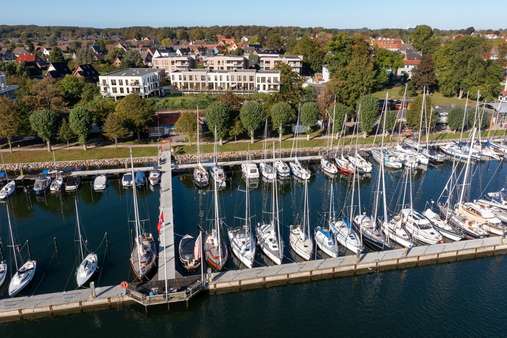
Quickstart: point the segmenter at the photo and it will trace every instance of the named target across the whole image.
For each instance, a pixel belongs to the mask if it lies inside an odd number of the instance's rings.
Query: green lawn
[[[124,158],[129,157],[129,148],[109,148],[95,148],[87,150],[77,149],[63,149],[54,151],[54,154],[56,161],[65,161],[84,160],[101,159]],[[2,152],[3,159],[4,163],[17,163],[38,162],[53,161],[53,154],[45,150],[41,150],[27,151],[19,150],[11,153],[7,152]],[[158,149],[155,147],[136,147],[131,149],[134,157],[157,156]]]
[[[447,106],[451,105],[460,106],[465,106],[465,99],[460,99],[456,97],[445,97],[440,93],[436,92],[431,95],[431,101],[433,106],[439,105],[440,106]],[[396,99],[403,99],[403,89],[400,85],[392,88],[379,91],[372,94],[379,99],[384,99],[387,91],[389,94],[389,98]],[[413,98],[412,96],[408,99]]]

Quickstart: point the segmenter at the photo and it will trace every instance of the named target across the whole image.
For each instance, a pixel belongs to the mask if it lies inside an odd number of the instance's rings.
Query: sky
[[[248,25],[323,27],[330,28],[407,28],[422,24],[443,29],[459,29],[473,26],[477,29],[497,29],[506,27],[507,0],[483,0],[479,1],[463,0],[315,0],[177,0],[87,0],[78,1],[60,0],[36,0],[6,1],[0,7],[0,24],[26,24],[101,27],[151,26],[155,27],[174,26]]]

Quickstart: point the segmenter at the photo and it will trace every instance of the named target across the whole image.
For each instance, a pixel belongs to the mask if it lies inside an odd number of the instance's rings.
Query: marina
[[[145,220],[149,231],[158,235],[160,241],[157,270],[152,280],[144,285],[136,283],[127,264],[118,264],[118,259],[128,256],[132,232],[130,221],[133,217],[131,188],[124,188],[115,177],[128,171],[99,171],[82,173],[83,180],[75,192],[54,193],[47,191],[46,195],[32,195],[31,190],[18,186],[17,191],[4,203],[12,205],[13,221],[16,227],[30,221],[18,213],[27,200],[32,203],[30,209],[53,208],[59,216],[53,217],[55,223],[65,222],[69,230],[49,231],[37,238],[47,237],[45,245],[41,245],[28,233],[16,231],[17,236],[30,242],[30,255],[37,258],[42,267],[31,286],[17,298],[0,300],[0,321],[8,321],[139,304],[145,306],[187,302],[206,288],[212,295],[324,279],[350,276],[472,259],[485,256],[495,256],[507,253],[507,241],[501,236],[382,251],[367,250],[356,254],[339,245],[338,258],[331,258],[319,250],[311,250],[310,260],[306,261],[289,246],[289,224],[303,217],[308,217],[306,234],[313,234],[315,227],[325,225],[328,213],[330,187],[335,190],[334,204],[338,214],[350,212],[350,181],[355,182],[355,178],[340,175],[333,177],[319,171],[318,161],[301,158],[302,163],[313,173],[308,182],[308,201],[303,200],[305,185],[293,178],[280,180],[280,232],[282,247],[281,265],[271,266],[260,250],[253,258],[252,269],[247,269],[235,256],[224,261],[223,272],[214,273],[208,268],[202,267],[203,276],[199,278],[199,270],[188,273],[179,262],[176,247],[184,232],[195,234],[205,230],[213,213],[211,188],[199,189],[192,184],[191,176],[180,168],[173,174],[170,151],[163,151],[161,157],[161,174],[160,187],[145,183],[138,190],[140,216]],[[65,256],[66,264],[54,264],[61,259],[60,250],[75,252],[73,242],[75,223],[74,197],[78,198],[88,242],[94,243],[99,259],[99,269],[92,288],[74,290],[66,265],[78,264],[79,257],[74,254]],[[448,162],[413,173],[414,195],[414,209],[422,210],[441,193],[436,187],[444,186],[455,165]],[[234,218],[245,211],[244,191],[237,191],[245,183],[238,168],[225,165],[227,184],[219,193],[223,225],[228,228],[240,224]],[[504,185],[507,175],[503,162],[494,160],[476,163],[470,191],[471,200]],[[271,201],[273,183],[261,181],[249,185],[252,223],[272,217],[261,212]],[[119,207],[118,198],[128,211],[126,215],[108,213],[102,233],[90,218],[96,211],[113,206]],[[357,188],[357,196],[373,196],[380,173],[379,166],[374,164],[371,177],[361,178],[362,183]],[[386,170],[386,181],[391,195],[402,185],[403,171]],[[95,191],[93,177],[106,174],[110,177],[104,190]],[[376,201],[363,198],[363,207],[368,211]],[[307,216],[289,210],[302,210],[301,205],[308,205]],[[55,281],[55,273],[65,277],[65,283]],[[390,209],[400,202],[391,197],[389,203]],[[134,171],[153,171],[155,167],[143,167]],[[103,198],[107,200],[102,208],[100,203]],[[4,237],[5,231],[2,226],[0,234]],[[66,239],[64,245],[60,236]],[[64,289],[59,292],[58,285]]]

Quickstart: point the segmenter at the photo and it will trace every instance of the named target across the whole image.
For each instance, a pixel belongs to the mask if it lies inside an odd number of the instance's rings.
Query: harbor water
[[[118,310],[68,316],[59,318],[1,324],[2,337],[31,337],[36,331],[38,337],[63,337],[72,332],[73,337],[152,336],[190,337],[347,336],[502,336],[506,328],[503,318],[507,305],[502,300],[506,296],[507,264],[504,256],[466,262],[383,273],[218,296],[201,296],[191,303],[189,309],[157,310],[146,314],[135,307]],[[87,240],[87,247],[99,254],[100,271],[95,282],[97,286],[113,285],[132,278],[128,262],[133,228],[132,192],[122,188],[118,180],[109,180],[106,192],[94,193],[90,181],[82,181],[78,194],[62,193],[36,197],[29,189],[19,188],[8,201],[16,240],[22,246],[27,240],[29,245],[20,247],[25,259],[29,252],[38,262],[38,272],[32,284],[21,295],[26,295],[75,289],[74,272],[79,260],[74,205],[74,197],[78,199],[80,218]],[[186,233],[197,235],[200,227],[206,230],[213,216],[212,193],[206,189],[196,190],[189,174],[175,174],[173,179],[174,213],[176,242]],[[335,210],[337,215],[350,212],[350,178],[337,177],[333,181],[319,172],[318,165],[312,165],[313,176],[309,184],[310,221],[312,227],[325,224],[329,205],[329,192],[332,181],[335,188]],[[303,184],[292,179],[279,185],[282,232],[285,243],[285,262],[298,260],[288,247],[288,228],[303,215]],[[414,209],[422,210],[428,202],[438,198],[449,176],[452,165],[448,163],[416,173],[412,178]],[[245,186],[239,171],[228,172],[228,187],[219,193],[222,217],[227,226],[241,225],[244,214]],[[506,185],[507,165],[494,161],[480,162],[473,170],[473,179],[467,198],[475,199],[485,192],[498,190]],[[143,187],[139,193],[139,205],[145,226],[155,233],[158,216],[159,195],[158,188]],[[271,191],[270,185],[261,181],[257,187],[250,187],[252,224],[269,218]],[[387,180],[389,211],[394,211],[402,199],[403,171],[388,171]],[[376,185],[377,166],[371,176],[361,180],[361,206],[364,211],[370,211]],[[3,203],[0,207],[0,234],[4,258],[12,264],[5,207]],[[225,269],[243,268],[234,259],[230,259]],[[259,251],[254,265],[266,264]],[[0,291],[0,298],[6,297],[6,285]],[[178,264],[178,272],[185,273]]]

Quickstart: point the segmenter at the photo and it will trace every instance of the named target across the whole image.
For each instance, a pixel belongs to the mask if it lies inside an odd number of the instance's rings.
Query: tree
[[[131,49],[126,52],[124,57],[122,60],[122,64],[124,67],[131,68],[143,67],[144,66],[142,58],[138,50],[132,49]]]
[[[463,121],[465,116],[464,115],[464,109],[463,109],[459,107],[455,107],[448,112],[448,128],[451,130],[456,131],[460,131],[463,127],[465,131],[466,130],[468,129],[468,119],[465,119],[465,121]],[[469,111],[467,115],[471,114],[470,113]]]
[[[407,125],[418,131],[421,124],[421,109],[423,105],[423,95],[418,95],[413,102],[409,104],[406,119]],[[436,124],[437,116],[437,112],[432,110],[431,97],[426,94],[425,101],[425,112],[422,119],[422,128],[424,129],[429,122],[431,123],[430,128],[433,128]],[[433,115],[430,122],[430,116],[433,112]]]
[[[67,120],[68,119],[63,119],[59,129],[58,137],[60,141],[64,142],[69,146],[70,141],[74,138],[74,134],[71,129]]]
[[[229,131],[229,135],[234,138],[235,142],[237,139],[237,137],[241,136],[245,131],[245,130],[241,121],[238,117],[237,119],[235,119],[230,130]]]
[[[424,54],[428,54],[432,53],[438,41],[434,36],[433,30],[430,26],[424,25],[418,25],[411,34],[410,37],[413,46]]]
[[[20,99],[29,111],[48,109],[54,111],[63,111],[66,107],[65,100],[59,86],[56,81],[47,78],[39,81],[28,82],[25,89],[25,93]]]
[[[303,55],[303,66],[305,73],[315,73],[321,71],[325,55],[325,51],[319,44],[316,40],[311,38],[307,35],[298,40],[295,44],[291,50],[291,54],[299,55]]]
[[[106,56],[106,60],[110,63],[113,63],[117,58],[122,59],[125,57],[125,52],[123,49],[119,48],[114,48],[108,52]]]
[[[49,54],[48,59],[49,62],[52,63],[61,63],[65,62],[65,59],[63,53],[61,49],[57,47],[53,47]]]
[[[306,128],[307,134],[307,139],[311,138],[310,137],[310,132],[317,122],[319,118],[320,112],[318,107],[316,103],[314,102],[305,102],[301,107],[301,121],[302,125]]]
[[[187,137],[187,138],[190,143],[194,138],[196,133],[197,127],[196,115],[189,113],[182,113],[178,119],[175,125],[176,129],[177,132],[183,134]]]
[[[231,111],[228,106],[221,102],[215,102],[210,105],[206,111],[206,121],[209,130],[213,132],[214,136],[219,140],[221,145],[223,143],[223,139],[226,135],[228,128],[229,130],[231,119]]]
[[[165,38],[161,40],[160,43],[162,47],[167,48],[171,47],[173,44],[173,43],[172,39],[168,38]]]
[[[33,112],[30,116],[29,119],[31,127],[37,134],[41,138],[46,142],[48,151],[51,152],[51,139],[54,133],[55,128],[57,119],[57,114],[49,109],[44,109]]]
[[[303,81],[301,77],[291,69],[291,67],[284,63],[280,63],[277,68],[280,72],[280,88],[279,92],[275,94],[276,101],[282,101],[287,102],[293,106],[296,106],[301,100],[303,95],[303,91],[302,87]]]
[[[334,127],[334,134],[341,133],[343,129],[345,118],[348,117],[352,116],[354,112],[352,108],[341,103],[337,102],[336,104],[336,108],[332,107],[329,112],[331,115],[331,119],[333,114],[334,114],[334,119],[333,123]]]
[[[265,114],[261,104],[255,101],[246,101],[243,105],[240,110],[240,119],[243,126],[248,132],[251,139],[251,143],[254,143],[254,136],[255,130],[257,130],[265,119]]]
[[[460,98],[465,93],[469,92],[472,99],[479,90],[482,97],[488,100],[495,99],[501,91],[501,82],[503,78],[503,70],[500,64],[496,61],[484,59],[484,54],[488,49],[486,42],[482,39],[477,37],[467,36],[464,38],[452,41],[442,46],[434,53],[435,71],[439,86],[440,92],[447,96],[458,95]]]
[[[76,136],[78,136],[79,141],[83,146],[86,151],[86,142],[93,122],[92,118],[92,114],[85,108],[81,106],[77,106],[71,110],[69,116],[69,124],[71,129]]]
[[[381,69],[384,74],[396,75],[399,68],[403,66],[403,62],[404,56],[399,52],[391,51],[386,49],[380,48],[375,48],[375,61],[378,67]]]
[[[19,130],[21,119],[20,121],[18,110],[15,102],[3,96],[0,96],[0,137],[6,138],[9,146],[9,149],[12,153],[12,148],[11,141],[12,137],[16,136]]]
[[[83,47],[83,48],[79,48],[76,52],[76,62],[79,64],[90,64],[94,62],[94,55],[90,47]]]
[[[278,128],[279,138],[281,142],[284,126],[295,118],[295,113],[292,107],[286,102],[280,102],[273,104],[270,110],[270,116],[272,124],[274,128]]]
[[[375,125],[378,120],[378,99],[371,95],[367,95],[362,97],[359,101],[360,109],[360,127],[362,131],[366,134],[370,134],[373,130]]]
[[[84,82],[78,78],[71,75],[66,75],[62,80],[58,82],[65,101],[67,106],[71,107],[75,105],[81,98],[84,86]]]
[[[102,126],[105,120],[109,114],[115,111],[115,107],[116,105],[114,100],[110,98],[104,97],[101,95],[95,95],[92,99],[82,103],[86,108],[92,114],[93,120],[97,125]],[[83,93],[83,97],[85,96]]]
[[[437,82],[434,70],[433,59],[430,54],[425,54],[422,58],[420,63],[414,71],[411,82],[415,90],[423,90],[425,87],[428,92],[433,92],[436,88]]]
[[[131,94],[125,97],[118,102],[115,109],[115,113],[124,121],[126,126],[133,132],[137,133],[138,139],[140,139],[141,132],[145,129],[149,121],[153,118],[154,108],[152,102],[147,100],[143,100],[139,95]]]
[[[108,139],[114,140],[116,148],[118,143],[118,139],[121,138],[127,137],[129,133],[128,129],[124,125],[124,120],[114,112],[109,114],[105,120],[103,128],[104,134]]]

